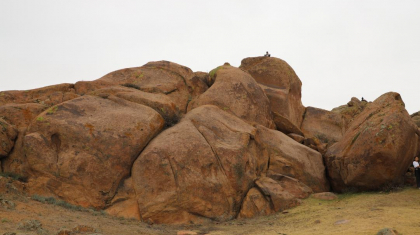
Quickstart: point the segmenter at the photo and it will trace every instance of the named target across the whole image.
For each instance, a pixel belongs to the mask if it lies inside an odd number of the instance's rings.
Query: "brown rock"
[[[274,121],[276,125],[277,129],[285,134],[296,134],[302,136],[304,135],[302,131],[296,126],[286,118],[279,114],[275,112],[273,112]]]
[[[301,125],[303,113],[305,109],[301,102],[301,89],[302,83],[292,68],[284,61],[280,59],[272,57],[252,57],[250,58],[246,58],[242,60],[240,68],[249,73],[260,84],[270,101],[271,110],[287,118],[293,124],[298,127]]]
[[[120,182],[129,175],[133,162],[144,147],[163,127],[164,122],[161,116],[151,108],[117,98],[113,101],[106,99],[86,95],[79,98],[68,101],[54,107],[51,111],[47,110],[38,116],[31,124],[23,141],[24,151],[30,167],[31,177],[29,181],[29,187],[33,190],[48,189],[47,192],[32,191],[32,193],[43,194],[53,194],[73,204],[85,206],[102,207],[113,197]]]
[[[26,104],[8,104],[1,106],[0,107],[0,114],[4,119],[4,120],[18,128],[22,127],[26,129],[26,128],[30,123],[32,121],[42,112],[48,108],[47,106],[35,103],[28,103]]]
[[[92,82],[79,82],[75,84],[75,89],[78,94],[86,94],[97,89],[109,87],[117,85],[122,85],[140,90],[146,92],[167,95],[176,105],[181,112],[185,112],[190,98],[187,82],[193,75],[193,72],[187,67],[166,61],[159,61],[157,62],[150,62],[140,67],[122,69],[110,73]]]
[[[320,193],[316,193],[311,195],[311,197],[322,200],[334,200],[338,199],[337,195],[331,192],[322,192]]]
[[[352,97],[350,101],[345,105],[340,106],[331,110],[335,113],[341,114],[344,119],[345,127],[346,131],[347,130],[348,126],[371,102],[361,101],[355,97]]]
[[[267,164],[267,159],[256,159],[256,147],[252,140],[256,129],[233,115],[223,111],[214,106],[201,106],[189,112],[180,123],[162,133],[151,141],[135,162],[132,169],[132,174],[141,216],[144,221],[151,219],[156,223],[172,223],[201,222],[207,218],[219,221],[225,221],[235,218],[239,211],[242,200],[251,187],[257,174],[261,174]]]
[[[0,106],[7,104],[13,103],[17,104],[32,103],[38,103],[43,105],[50,106],[78,97],[75,93],[74,86],[73,84],[59,84],[31,90],[19,91],[6,91],[0,92]]]
[[[377,235],[398,235],[401,233],[396,232],[398,231],[390,228],[383,228],[385,229],[380,229],[382,230],[378,231]]]
[[[14,142],[17,136],[17,131],[14,127],[4,120],[5,119],[0,118],[0,158],[8,156],[9,153],[12,149],[14,145]]]
[[[89,226],[83,225],[78,225],[71,230],[76,233],[80,233],[95,232],[95,229]]]
[[[265,196],[269,196],[270,197],[273,204],[274,210],[275,212],[281,211],[300,205],[301,202],[292,194],[286,190],[279,184],[274,180],[270,178],[266,177],[261,177],[263,178],[258,179],[255,183]]]
[[[144,105],[151,107],[163,117],[167,126],[171,126],[178,122],[180,117],[180,113],[176,105],[172,101],[169,97],[163,94],[155,94],[141,91],[136,89],[123,87],[124,86],[113,87],[100,89],[94,91],[88,94],[98,96],[104,98],[111,98],[114,96],[124,99],[128,101]]]
[[[280,174],[292,177],[300,181],[311,188],[315,192],[323,192],[329,190],[329,184],[325,175],[325,169],[321,154],[303,145],[298,143],[284,134],[280,132],[268,129],[258,125],[258,131],[255,137],[255,139],[261,149],[262,154],[268,157],[265,158],[270,159],[269,168],[267,172],[269,174]]]
[[[115,217],[132,218],[141,220],[139,212],[138,204],[135,196],[135,192],[133,186],[132,179],[131,177],[127,179],[121,184],[116,195],[114,197],[111,202],[112,205],[105,211],[110,215],[117,216]]]
[[[238,216],[238,218],[251,218],[257,216],[261,216],[268,215],[274,213],[274,211],[271,207],[270,203],[270,199],[265,197],[258,189],[254,187],[249,190],[242,204],[241,210]]]
[[[390,185],[402,183],[403,177],[407,169],[416,153],[418,141],[416,134],[417,130],[406,110],[399,94],[391,92],[383,95],[365,108],[355,119],[351,124],[341,140],[330,147],[326,153],[325,160],[327,167],[333,190],[337,192],[341,192],[349,190],[379,190]]]
[[[321,109],[310,107],[306,107],[305,113],[301,128],[306,138],[307,137],[314,137],[318,139],[322,142],[330,145],[340,140],[345,130],[345,124],[341,114]]]
[[[415,113],[414,113],[410,115],[414,123],[419,127],[420,127],[420,111]]]
[[[288,136],[297,142],[301,144],[303,144],[305,139],[306,138],[302,136],[297,134],[291,133],[286,135]]]
[[[215,78],[214,82],[209,89],[188,105],[188,111],[203,105],[213,105],[217,106],[221,109],[231,113],[242,119],[252,123],[256,123],[271,128],[275,127],[269,105],[269,101],[262,90],[250,75],[237,68],[228,65],[224,65],[217,68],[215,72],[210,72],[210,77]]]

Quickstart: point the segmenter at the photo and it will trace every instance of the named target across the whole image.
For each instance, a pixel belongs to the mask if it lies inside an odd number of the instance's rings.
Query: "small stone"
[[[334,225],[337,225],[346,224],[350,222],[350,220],[339,220],[335,222]]]
[[[317,224],[321,223],[321,221],[319,220],[315,220],[314,223]]]

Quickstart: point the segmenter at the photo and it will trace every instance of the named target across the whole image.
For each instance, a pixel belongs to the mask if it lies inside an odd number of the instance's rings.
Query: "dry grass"
[[[149,226],[138,221],[122,220],[105,216],[94,216],[90,213],[69,210],[52,205],[43,204],[35,201],[19,202],[16,210],[0,211],[0,218],[7,220],[0,224],[0,232],[4,232],[4,228],[9,227],[9,231],[14,229],[17,222],[27,217],[39,219],[49,231],[55,231],[62,226],[71,227],[77,224],[91,223],[92,227],[97,228],[104,234],[134,234],[133,230],[138,234],[174,234],[180,230],[190,230],[195,231],[199,234],[224,235],[267,235],[284,234],[291,235],[314,234],[375,234],[381,229],[386,227],[395,229],[401,234],[407,235],[420,234],[420,190],[412,188],[407,188],[399,192],[383,193],[370,193],[348,194],[339,195],[339,200],[325,201],[311,198],[304,200],[301,206],[291,209],[286,213],[281,213],[271,216],[245,220],[237,220],[219,224],[215,223],[203,225],[174,226],[156,225]],[[337,225],[333,224],[340,220],[348,220],[348,223]]]

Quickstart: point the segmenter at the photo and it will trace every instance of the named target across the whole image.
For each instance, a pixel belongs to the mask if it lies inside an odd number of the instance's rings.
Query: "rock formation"
[[[348,104],[329,111],[311,107],[305,108],[301,102],[301,82],[291,67],[283,60],[271,57],[244,58],[239,69],[224,63],[209,73],[195,72],[184,66],[166,61],[150,62],[143,66],[115,71],[93,81],[82,81],[75,84],[62,84],[26,91],[0,91],[0,168],[3,173],[19,175],[23,181],[18,188],[31,195],[36,194],[55,197],[73,204],[104,209],[112,215],[138,219],[150,223],[200,223],[210,220],[221,221],[267,215],[296,206],[313,193],[371,190],[380,190],[400,183],[414,156],[420,154],[420,132],[416,124],[419,114],[408,115],[399,94],[390,92],[371,103],[352,98]]]

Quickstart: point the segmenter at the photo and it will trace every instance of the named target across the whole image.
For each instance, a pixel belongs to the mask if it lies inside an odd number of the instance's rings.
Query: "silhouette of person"
[[[268,52],[268,50],[264,56],[265,57],[271,57],[271,56]]]
[[[368,102],[362,97],[361,101],[363,101]]]

